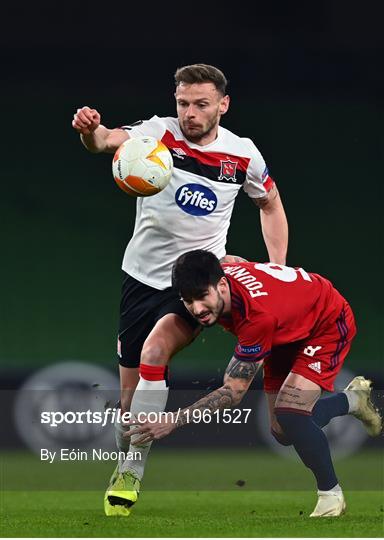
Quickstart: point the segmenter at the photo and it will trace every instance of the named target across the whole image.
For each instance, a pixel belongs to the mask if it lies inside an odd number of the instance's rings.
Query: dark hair
[[[189,65],[178,68],[175,74],[175,83],[177,87],[181,83],[192,84],[197,83],[212,82],[220,93],[224,96],[226,93],[227,80],[223,72],[214,66],[199,63],[197,64]]]
[[[172,286],[182,298],[188,300],[201,298],[210,286],[216,287],[221,278],[224,276],[224,272],[217,257],[213,253],[200,249],[187,252],[179,257],[173,265],[172,274]]]

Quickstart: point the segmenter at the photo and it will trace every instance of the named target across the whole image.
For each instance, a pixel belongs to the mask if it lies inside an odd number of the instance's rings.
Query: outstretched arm
[[[214,412],[215,411],[230,408],[239,404],[249,387],[254,377],[262,363],[243,362],[233,357],[227,367],[225,373],[223,386],[205,396],[190,406],[176,413],[172,413],[172,417],[167,413],[157,423],[144,422],[130,430],[129,435],[140,433],[144,435],[134,443],[139,444],[146,443],[155,439],[161,439],[176,429],[190,422],[193,418],[193,411],[197,410]]]
[[[97,110],[86,106],[76,110],[71,126],[80,134],[80,139],[89,152],[96,153],[104,152],[109,153],[114,153],[123,142],[129,138],[128,133],[121,129],[109,129],[100,124],[101,118]]]
[[[269,256],[270,262],[285,265],[288,245],[288,225],[283,205],[277,188],[274,186],[267,196],[260,199],[253,199],[254,203],[260,208],[260,215],[262,231]]]

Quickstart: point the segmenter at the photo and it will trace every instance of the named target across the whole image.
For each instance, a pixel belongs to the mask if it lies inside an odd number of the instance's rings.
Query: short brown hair
[[[219,260],[213,253],[206,250],[199,249],[187,252],[178,257],[172,268],[172,288],[185,300],[193,300],[200,299],[209,288],[211,286],[216,288],[219,281],[225,275]]]
[[[214,66],[199,63],[197,64],[189,65],[178,68],[175,74],[175,83],[177,87],[181,83],[192,84],[197,83],[212,82],[220,93],[224,96],[226,93],[226,87],[228,82],[223,72]]]

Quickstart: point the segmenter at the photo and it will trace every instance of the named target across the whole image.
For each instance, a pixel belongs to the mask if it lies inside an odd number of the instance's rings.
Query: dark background
[[[356,314],[359,332],[347,364],[353,371],[368,374],[381,371],[382,344],[380,319],[382,266],[382,163],[381,159],[383,67],[382,21],[373,4],[330,1],[315,2],[273,2],[257,4],[251,13],[248,4],[225,5],[164,3],[153,7],[119,2],[100,8],[92,1],[64,7],[54,4],[13,5],[3,9],[0,37],[2,128],[1,195],[1,373],[6,377],[22,377],[36,368],[67,359],[87,361],[116,370],[115,345],[121,277],[120,266],[123,252],[133,229],[135,202],[117,188],[111,174],[111,156],[87,154],[70,124],[76,108],[87,104],[100,110],[103,123],[110,128],[154,115],[175,115],[173,74],[178,66],[198,62],[211,63],[222,69],[230,81],[231,107],[222,124],[242,136],[251,137],[261,151],[280,190],[290,223],[289,264],[327,275],[350,302]],[[195,377],[214,374],[231,358],[232,338],[218,329],[211,329],[174,361],[175,376]],[[228,251],[255,260],[267,259],[254,206],[243,192],[238,197],[228,241]]]

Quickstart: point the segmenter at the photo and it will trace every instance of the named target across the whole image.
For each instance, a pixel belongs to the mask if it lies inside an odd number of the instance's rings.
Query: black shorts
[[[124,272],[120,310],[120,316],[118,340],[118,361],[121,366],[133,368],[139,366],[142,347],[146,339],[158,320],[168,313],[175,313],[188,322],[192,329],[196,329],[200,325],[188,311],[175,291],[170,287],[164,290],[155,289],[138,281]]]

